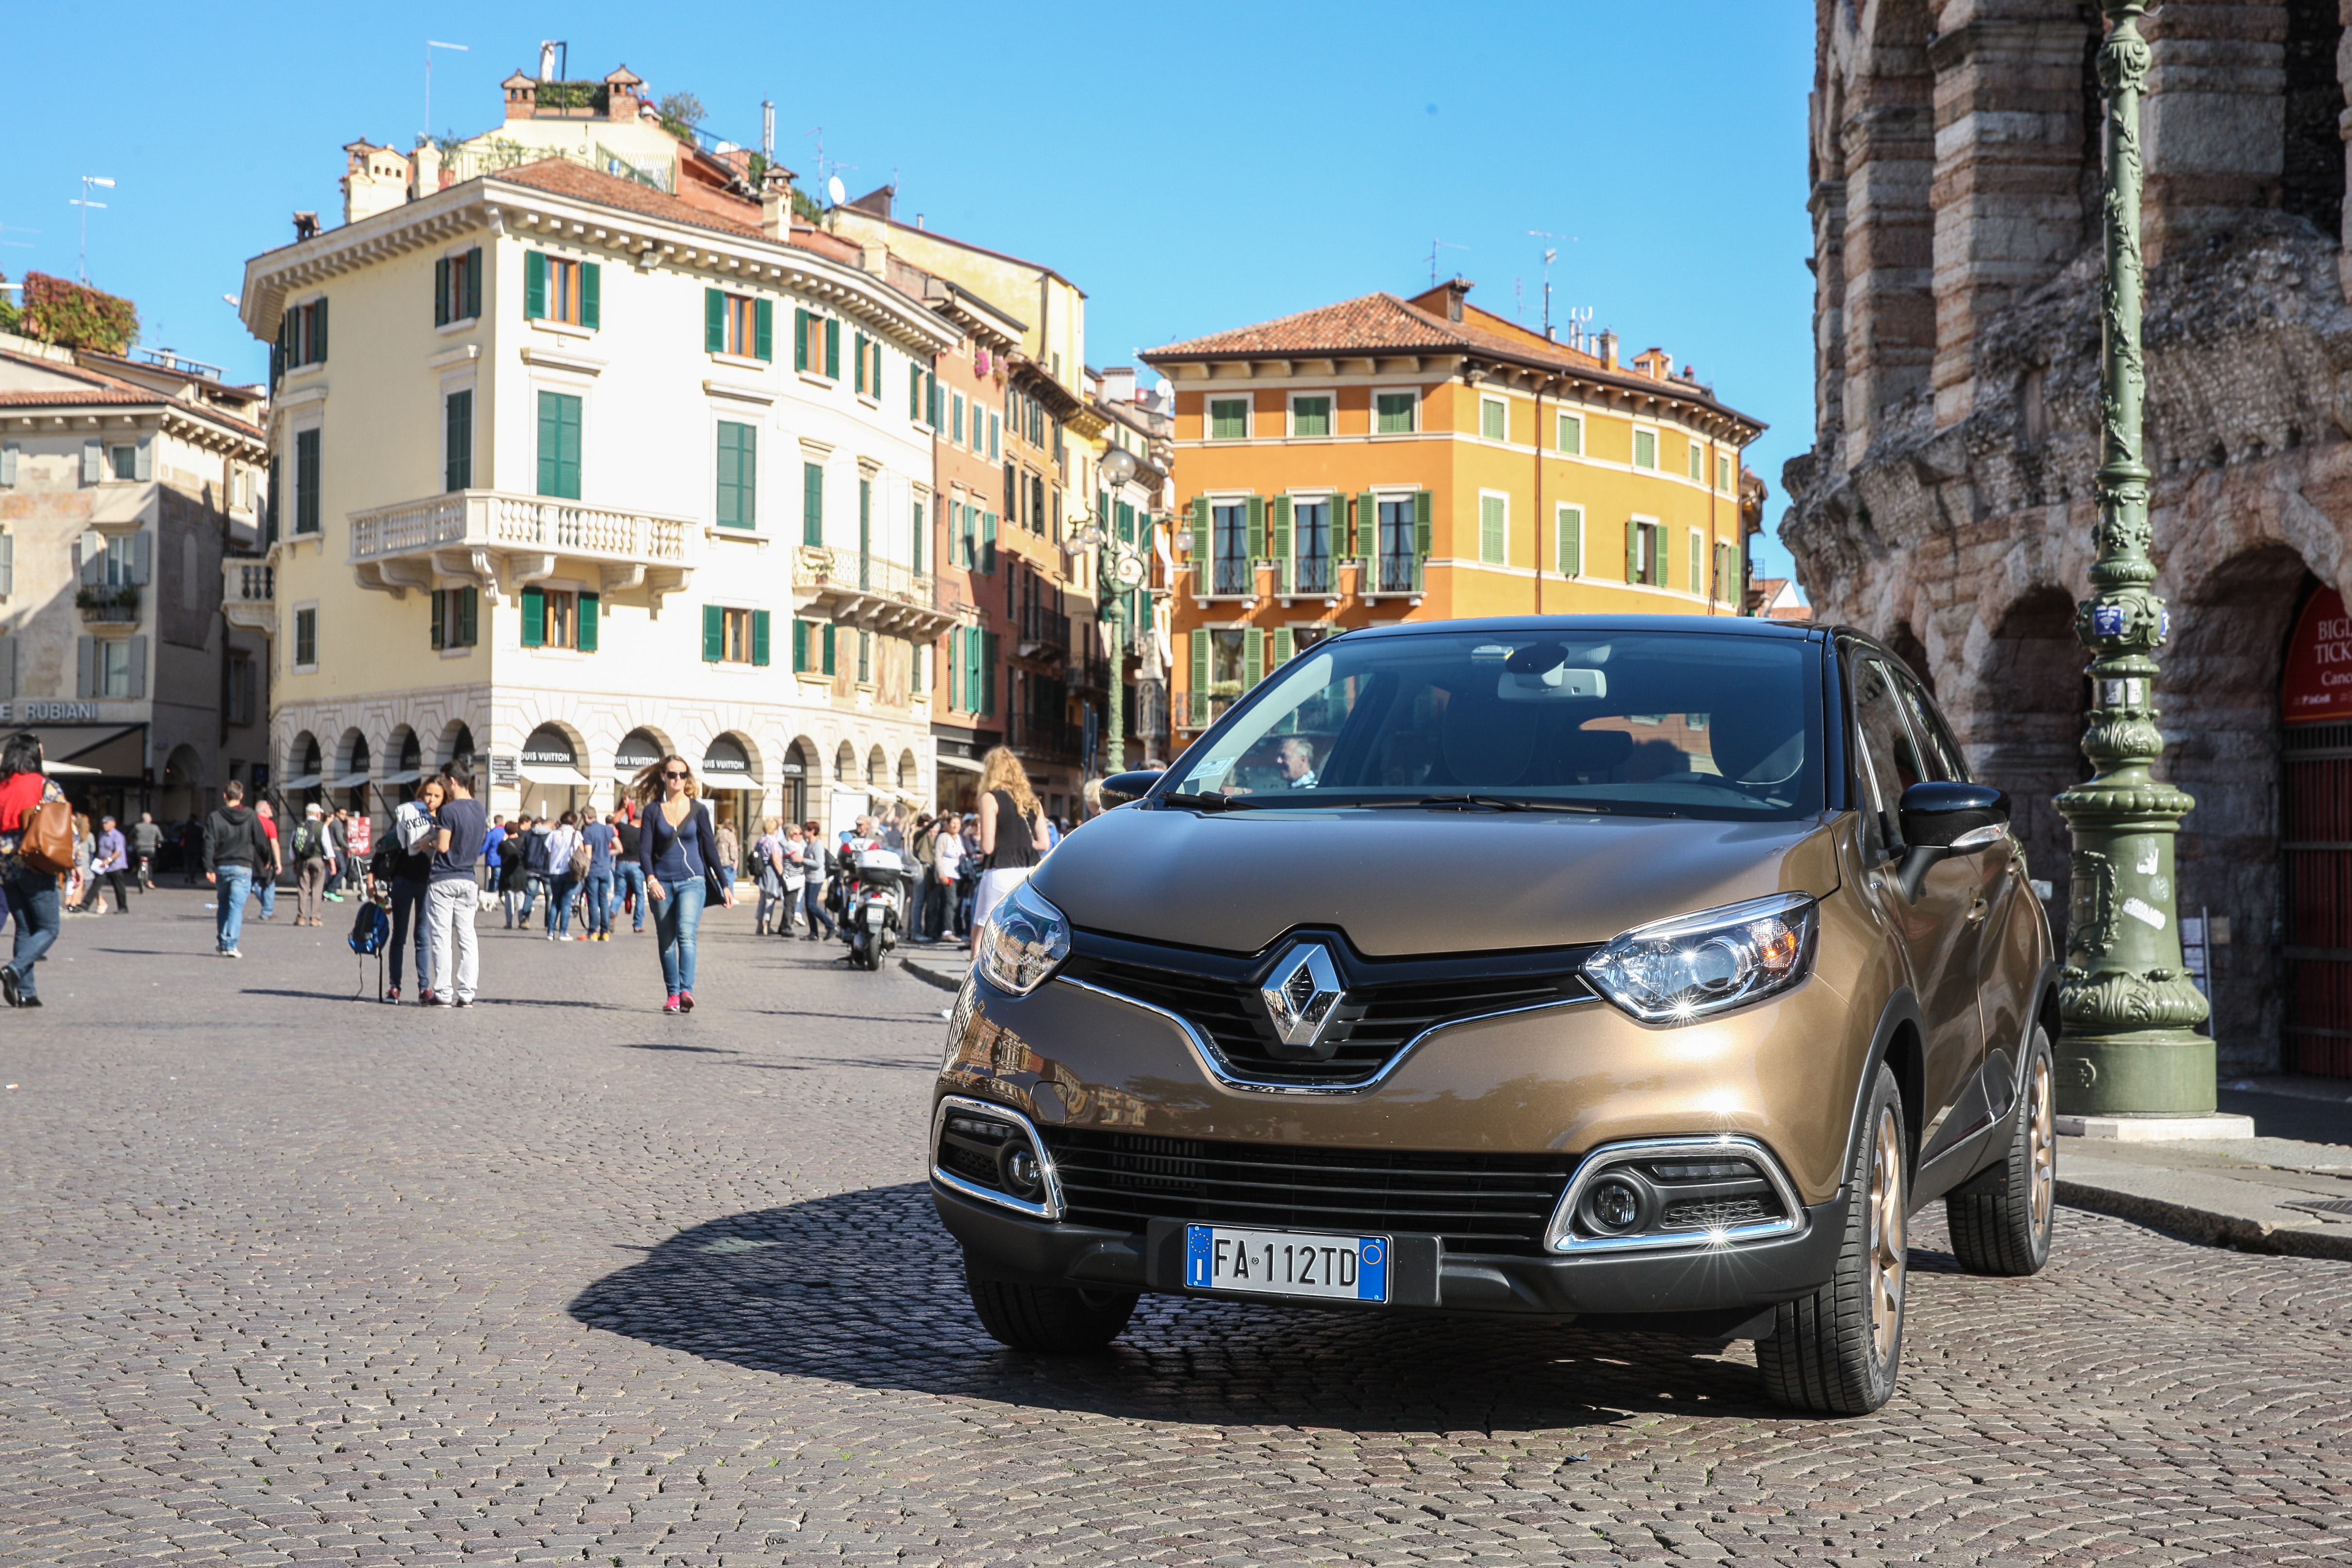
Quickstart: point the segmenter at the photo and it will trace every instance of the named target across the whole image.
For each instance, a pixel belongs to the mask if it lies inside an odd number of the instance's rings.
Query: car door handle
[[[1981,896],[1973,900],[1966,918],[1970,924],[1979,922],[1986,918],[1990,912],[1990,902]]]

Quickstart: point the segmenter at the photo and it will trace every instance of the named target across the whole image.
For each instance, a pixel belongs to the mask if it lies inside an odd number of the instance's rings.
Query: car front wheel
[[[1050,1354],[1075,1354],[1101,1349],[1123,1331],[1138,1304],[1138,1294],[1114,1291],[1094,1291],[1070,1286],[1035,1284],[991,1279],[966,1270],[970,1297],[985,1331],[1012,1349]]]
[[[2018,1277],[2037,1273],[2048,1260],[2053,1228],[2056,1149],[2052,1049],[2044,1031],[2035,1029],[2024,1073],[2024,1091],[2013,1111],[2010,1147],[2004,1159],[1947,1197],[1946,1207],[1954,1255],[1962,1269],[1973,1274]]]
[[[1881,1063],[1865,1108],[1864,1126],[1849,1173],[1845,1231],[1832,1279],[1810,1294],[1777,1307],[1772,1337],[1757,1342],[1758,1363],[1767,1391],[1775,1401],[1793,1407],[1844,1415],[1868,1414],[1891,1398],[1898,1378],[1907,1269],[1906,1128],[1900,1090],[1891,1071]]]

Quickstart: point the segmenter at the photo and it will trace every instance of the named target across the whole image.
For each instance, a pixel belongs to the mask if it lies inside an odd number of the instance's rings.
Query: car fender
[[[1845,1171],[1851,1173],[1864,1129],[1863,1119],[1878,1065],[1887,1061],[1906,1025],[1916,1041],[1925,1040],[1924,1016],[1914,991],[1906,984],[1894,991],[1884,1005],[1854,1087],[1850,1113]],[[1906,1113],[1906,1134],[1912,1145],[1906,1156],[1916,1172],[1918,1120],[1925,1109],[1916,1103],[1924,1076],[1913,1045],[1914,1059],[1894,1062],[1894,1069],[1904,1095]]]

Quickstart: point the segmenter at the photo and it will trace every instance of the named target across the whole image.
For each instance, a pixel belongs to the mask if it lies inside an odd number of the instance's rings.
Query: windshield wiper
[[[1454,794],[1425,797],[1412,800],[1371,802],[1381,805],[1440,806],[1464,806],[1506,811],[1524,811],[1528,810],[1607,814],[1612,808],[1597,804],[1525,800],[1482,794]]]
[[[1258,803],[1243,798],[1216,794],[1202,794],[1171,791],[1156,797],[1159,803],[1213,811],[1254,808]]]

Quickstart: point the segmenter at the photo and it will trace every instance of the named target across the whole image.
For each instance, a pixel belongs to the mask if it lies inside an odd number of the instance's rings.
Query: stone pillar
[[[1977,340],[1979,326],[2060,271],[2084,247],[2082,168],[2085,131],[2084,75],[2091,24],[2066,6],[2057,15],[2043,0],[1951,0],[1928,54],[1934,70],[1936,162],[1933,185],[1935,331],[1935,425],[1940,429],[1966,418],[1978,404]],[[1994,399],[2007,399],[2011,388],[1987,389]]]
[[[1859,467],[1889,405],[1906,401],[1927,386],[1935,340],[1930,202],[1933,161],[1932,83],[1926,58],[1928,22],[1926,0],[1880,0],[1863,18],[1870,36],[1855,40],[1841,132],[1845,170],[1845,214],[1843,229],[1845,468]]]
[[[2154,58],[2145,106],[2147,263],[2154,267],[2171,254],[2237,227],[2248,210],[2278,205],[2284,153],[2285,0],[2168,0],[2151,13],[2144,27]]]

